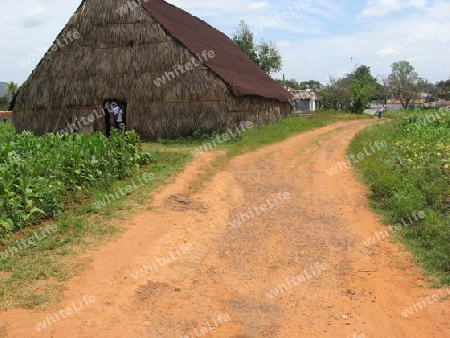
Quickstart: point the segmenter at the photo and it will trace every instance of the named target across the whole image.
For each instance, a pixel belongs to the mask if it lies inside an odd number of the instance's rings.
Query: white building
[[[309,89],[305,90],[294,90],[290,89],[289,91],[294,97],[290,101],[290,102],[294,108],[294,111],[315,112],[316,110],[316,102],[318,98],[317,94],[313,90]]]

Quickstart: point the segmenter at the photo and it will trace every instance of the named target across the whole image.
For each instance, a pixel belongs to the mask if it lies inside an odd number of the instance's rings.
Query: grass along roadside
[[[377,140],[386,140],[390,146],[355,164],[357,170],[369,189],[369,195],[373,209],[382,216],[386,225],[393,226],[417,211],[424,211],[425,217],[399,229],[389,237],[401,241],[414,255],[414,261],[422,266],[429,277],[432,286],[450,285],[450,146],[448,142],[450,134],[450,114],[444,115],[439,120],[423,123],[429,112],[420,112],[413,114],[409,114],[390,123],[373,125],[357,135],[352,142],[348,150],[349,154],[357,152]]]
[[[155,143],[144,143],[141,149],[152,153],[153,164],[143,166],[137,176],[141,177],[144,173],[153,174],[154,179],[132,191],[97,209],[94,203],[104,199],[105,194],[125,189],[136,177],[123,181],[117,182],[106,191],[99,189],[90,191],[91,199],[81,191],[75,199],[76,203],[67,211],[57,217],[53,223],[60,229],[57,233],[39,241],[35,245],[21,250],[11,258],[0,261],[0,311],[16,308],[56,310],[65,287],[65,282],[83,270],[90,262],[89,258],[80,258],[83,253],[104,243],[119,235],[124,230],[119,224],[135,214],[148,209],[151,201],[151,193],[158,187],[164,184],[185,167],[193,157],[192,151],[208,139],[204,137],[198,139],[183,139],[178,142],[174,140],[161,140]],[[232,157],[258,148],[268,144],[276,143],[301,132],[315,129],[340,120],[371,117],[347,114],[319,113],[311,118],[291,117],[283,121],[260,128],[248,130],[236,141],[222,145],[216,149],[223,149],[224,154],[218,156],[191,185],[188,194],[201,189],[206,181],[227,164]],[[2,251],[18,239],[30,237],[31,232],[50,224],[46,222],[38,227],[31,227],[15,234],[10,243],[4,243]]]

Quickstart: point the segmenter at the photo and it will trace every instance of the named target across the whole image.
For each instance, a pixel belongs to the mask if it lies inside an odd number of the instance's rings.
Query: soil
[[[15,309],[0,314],[0,322],[5,322],[8,336],[15,337],[265,337],[450,337],[450,308],[448,299],[431,302],[405,319],[401,311],[440,291],[428,288],[420,269],[412,263],[410,255],[401,246],[384,239],[367,248],[363,241],[386,229],[376,215],[369,210],[364,186],[356,180],[354,169],[345,169],[331,176],[326,171],[344,159],[346,148],[354,135],[374,121],[363,120],[337,123],[293,137],[285,141],[236,158],[209,180],[199,192],[188,196],[188,186],[219,153],[213,152],[205,153],[192,162],[172,183],[156,192],[150,211],[131,217],[124,225],[127,230],[119,239],[89,253],[93,261],[84,273],[68,281],[64,300],[57,309],[79,308],[38,333],[34,325],[55,313]],[[139,277],[135,274],[145,265],[147,269]],[[269,292],[278,289],[279,296]]]

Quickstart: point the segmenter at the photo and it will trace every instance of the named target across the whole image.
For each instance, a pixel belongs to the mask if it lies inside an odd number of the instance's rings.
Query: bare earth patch
[[[6,323],[9,337],[176,337],[184,336],[247,337],[450,337],[450,309],[448,300],[436,302],[406,318],[401,314],[405,309],[438,291],[427,288],[418,269],[401,247],[384,240],[368,248],[362,242],[384,228],[367,206],[364,188],[354,177],[353,169],[347,169],[331,176],[325,172],[344,158],[345,150],[353,136],[373,121],[362,120],[338,123],[293,137],[285,141],[236,158],[204,185],[203,189],[190,196],[183,195],[189,186],[217,154],[206,153],[198,157],[173,183],[156,193],[150,210],[126,221],[127,230],[120,239],[90,253],[94,261],[86,271],[68,282],[65,299],[58,308],[63,309],[84,295],[95,295],[96,302],[50,326],[38,334],[34,326],[52,314],[16,309],[0,314],[0,322]],[[137,278],[135,272],[159,258],[160,263],[151,271]],[[176,251],[187,243],[192,245],[191,251],[182,254]],[[279,198],[280,194],[288,193],[290,198]],[[241,220],[240,224],[229,225],[235,219]],[[228,314],[230,321],[222,320]]]

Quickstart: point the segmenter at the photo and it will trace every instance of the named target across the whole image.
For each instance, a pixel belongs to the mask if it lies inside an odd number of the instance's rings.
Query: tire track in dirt
[[[83,310],[52,325],[38,335],[33,326],[52,313],[37,313],[24,310],[13,310],[0,314],[1,320],[9,324],[7,331],[11,337],[188,337],[205,336],[226,337],[351,337],[363,334],[367,337],[450,337],[449,302],[435,303],[405,320],[400,312],[424,296],[437,293],[424,287],[418,270],[397,245],[384,241],[367,249],[362,242],[383,228],[368,209],[363,187],[355,180],[352,168],[330,176],[325,171],[344,159],[345,150],[353,136],[373,121],[351,121],[338,123],[293,137],[285,141],[233,159],[225,169],[219,172],[185,205],[173,201],[170,196],[182,193],[218,153],[206,153],[198,158],[171,184],[156,193],[151,211],[133,217],[126,224],[128,230],[121,238],[91,253],[94,262],[84,273],[69,282],[64,301],[57,309],[61,309],[85,294],[93,294],[98,301]],[[132,275],[141,267],[165,256],[169,257],[169,261],[136,279]],[[254,208],[265,203],[268,198],[274,206],[258,215]],[[267,293],[283,284],[287,284],[278,296],[269,297]],[[233,228],[229,223],[246,212],[245,221]],[[302,282],[288,284],[289,278],[302,275],[306,276]],[[231,321],[220,323],[217,317],[230,315]],[[181,247],[190,244],[192,251],[180,254]],[[290,198],[278,198],[278,193],[289,193]],[[308,279],[305,269],[312,275],[311,266],[317,274]],[[326,269],[315,269],[321,263],[328,265]],[[377,271],[369,273],[360,270]]]

